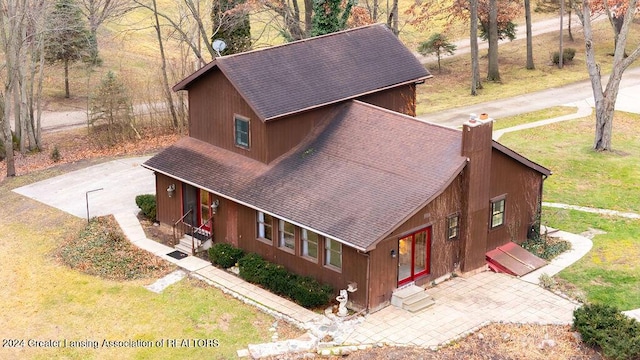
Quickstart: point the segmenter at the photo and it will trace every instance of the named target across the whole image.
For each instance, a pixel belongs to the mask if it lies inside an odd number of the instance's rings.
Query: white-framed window
[[[250,146],[250,123],[249,119],[236,115],[235,114],[234,121],[235,144],[240,147],[248,149]]]
[[[453,240],[458,239],[459,235],[459,215],[457,214],[452,214],[454,215],[450,215],[447,219],[447,235],[449,240]]]
[[[505,218],[504,219],[505,211],[505,197],[503,196],[491,201],[491,228],[495,228],[504,224]]]
[[[295,225],[292,224],[283,220],[279,220],[279,241],[278,246],[282,248],[291,250],[295,252]]]
[[[272,241],[273,237],[273,218],[272,216],[259,211],[257,213],[257,234],[259,239],[267,240]]]
[[[306,229],[301,229],[302,249],[302,255],[316,260],[318,259],[318,247],[319,235],[316,233]]]
[[[334,240],[326,238],[325,241],[325,265],[331,266],[341,270],[342,267],[342,244]]]

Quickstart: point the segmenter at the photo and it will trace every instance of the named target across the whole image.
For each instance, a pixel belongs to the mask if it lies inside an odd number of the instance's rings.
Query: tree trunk
[[[155,20],[155,27],[158,40],[161,57],[161,67],[163,78],[163,84],[165,95],[166,101],[170,111],[173,127],[177,129],[179,126],[179,124],[169,84],[166,68],[166,58],[164,50],[159,21],[157,10],[156,0],[153,0],[153,4]]]
[[[65,87],[65,98],[70,98],[69,79],[69,62],[66,58],[64,61],[64,67]]]
[[[2,93],[3,101],[0,105],[0,115],[2,118],[4,140],[6,169],[6,173],[7,177],[12,177],[16,175],[14,154],[13,147],[13,141],[11,131],[10,122],[9,118],[10,114],[9,106],[4,105],[9,104],[10,100],[10,96],[5,89],[5,93],[3,95]]]
[[[388,14],[387,25],[391,28],[393,32],[396,36],[399,35],[398,16],[398,1],[400,0],[393,0],[392,4],[392,8],[390,9]]]
[[[570,0],[570,5],[568,11],[568,31],[569,39],[572,43],[574,40],[572,33],[572,1],[574,0]]]
[[[497,8],[497,0],[489,0],[489,36],[488,43],[489,41],[488,60],[488,71],[487,80],[492,81],[499,82],[500,78],[498,60],[498,43]]]
[[[606,151],[612,149],[612,126],[614,113],[615,101],[611,101],[607,98],[603,97],[596,105],[596,117],[595,136],[593,148],[598,151]]]
[[[564,10],[564,6],[565,0],[560,0],[560,22],[559,43],[559,53],[558,66],[561,70],[563,67],[563,56],[564,52],[563,45],[563,30]]]
[[[525,11],[526,29],[526,42],[527,50],[526,69],[532,70],[536,68],[535,67],[533,57],[532,32],[531,8],[530,4],[530,0],[524,0]]]
[[[305,17],[305,29],[306,37],[308,37],[311,32],[312,24],[312,18],[313,0],[304,0],[305,8],[304,19]]]
[[[476,96],[477,94],[477,90],[483,88],[480,79],[479,64],[478,33],[478,17],[477,12],[478,0],[470,0],[470,13],[471,11],[470,20],[471,20],[470,27],[470,49],[472,69],[471,84],[471,95]]]

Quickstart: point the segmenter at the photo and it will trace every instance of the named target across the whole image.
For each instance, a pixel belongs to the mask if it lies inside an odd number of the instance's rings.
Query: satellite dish
[[[213,49],[217,52],[218,56],[221,56],[220,52],[221,53],[226,48],[226,44],[223,40],[219,39],[217,39],[213,41],[212,45]]]

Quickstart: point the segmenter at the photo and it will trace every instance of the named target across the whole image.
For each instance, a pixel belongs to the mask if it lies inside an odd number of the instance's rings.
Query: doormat
[[[169,256],[179,260],[184,258],[188,256],[189,255],[185,253],[178,250],[176,250],[172,252],[167,254]]]

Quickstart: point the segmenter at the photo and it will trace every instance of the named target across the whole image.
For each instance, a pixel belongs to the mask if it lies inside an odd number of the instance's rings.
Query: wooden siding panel
[[[416,84],[408,84],[405,85],[389,89],[360,97],[358,100],[378,106],[387,109],[405,114],[411,116],[416,116]]]
[[[417,285],[422,285],[455,270],[459,264],[460,258],[461,240],[449,240],[447,218],[452,214],[456,213],[460,214],[462,207],[462,176],[460,175],[447,187],[443,193],[406,221],[390,234],[388,238],[378,244],[376,248],[370,252],[371,260],[371,273],[370,308],[375,309],[381,308],[390,300],[392,292],[397,288],[398,264],[398,257],[392,258],[389,253],[393,249],[398,255],[398,242],[401,237],[409,233],[425,227],[431,226],[430,274],[424,276],[416,280]],[[462,223],[462,215],[459,219]]]
[[[189,136],[246,156],[262,162],[266,162],[266,126],[257,116],[233,86],[219,70],[214,70],[193,84],[189,89]],[[235,145],[234,131],[234,118],[236,114],[249,119],[250,123],[250,149],[245,149]]]
[[[529,228],[535,221],[539,210],[540,192],[543,179],[541,174],[496,150],[492,152],[490,198],[506,195],[505,208],[505,220],[503,225],[489,231],[489,235],[486,250],[489,251],[510,241],[520,243],[526,239]]]
[[[182,195],[182,183],[176,180],[159,173],[155,173],[156,177],[156,196],[157,212],[156,217],[158,221],[171,225],[181,217],[182,205],[181,201]],[[174,184],[176,189],[174,195],[170,198],[168,195],[167,188],[172,184]]]

